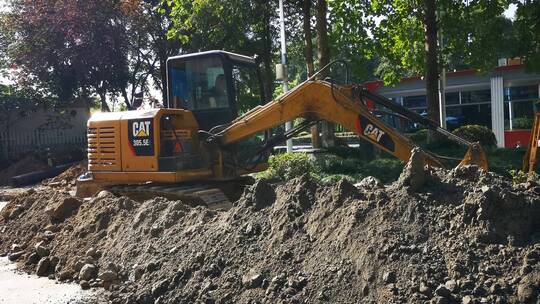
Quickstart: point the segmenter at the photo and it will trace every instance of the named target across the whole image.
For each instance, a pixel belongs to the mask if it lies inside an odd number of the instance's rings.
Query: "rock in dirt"
[[[50,260],[48,257],[44,257],[39,260],[39,261],[36,268],[36,275],[41,276],[48,276],[49,274],[49,270],[51,265]]]
[[[258,210],[260,210],[271,205],[275,200],[276,195],[274,189],[267,181],[263,180],[259,180],[252,185],[246,188],[243,197],[248,205],[252,205]]]
[[[50,252],[48,248],[46,246],[44,241],[37,243],[34,248],[35,248],[36,253],[40,256],[38,257],[44,257],[48,256]]]
[[[255,288],[259,287],[262,283],[263,279],[263,275],[259,273],[254,273],[250,272],[242,277],[242,285],[249,289],[251,288]]]
[[[58,280],[60,281],[64,281],[69,280],[73,278],[73,272],[69,270],[63,270],[65,271],[61,271],[58,275]]]
[[[425,164],[424,155],[422,151],[418,148],[414,148],[411,152],[411,156],[408,162],[404,168],[399,178],[397,183],[402,185],[407,186],[413,191],[417,191],[425,184],[427,180],[425,168],[424,169]]]
[[[85,280],[80,281],[79,283],[81,287],[81,289],[86,290],[91,288],[89,287],[91,287],[89,282]]]
[[[79,273],[79,279],[81,280],[85,280],[87,281],[95,278],[98,270],[96,266],[92,264],[85,264],[81,269]]]
[[[44,211],[50,216],[51,220],[62,221],[69,217],[73,212],[79,208],[82,203],[80,200],[73,197],[65,197],[57,203],[54,203]]]
[[[13,262],[18,260],[25,252],[26,251],[16,251],[18,252],[13,252],[9,254],[8,255],[8,259]]]
[[[12,244],[10,250],[12,252],[17,252],[22,251],[22,247],[18,244],[14,243],[16,244]]]
[[[99,274],[99,279],[105,282],[108,282],[113,281],[117,279],[117,273],[113,271],[109,270],[108,270]]]
[[[365,189],[371,189],[369,190],[384,188],[384,185],[376,178],[372,176],[368,176],[364,178],[361,181],[353,186]]]
[[[31,254],[27,257],[26,265],[33,265],[38,263],[40,259],[40,256],[36,253],[35,252]]]
[[[439,296],[446,298],[449,298],[451,296],[451,292],[445,285],[441,285],[436,288],[435,293],[436,294]]]

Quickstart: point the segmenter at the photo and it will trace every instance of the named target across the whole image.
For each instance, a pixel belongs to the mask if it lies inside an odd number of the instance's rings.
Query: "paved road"
[[[0,304],[51,304],[86,303],[89,298],[93,297],[93,293],[88,291],[83,291],[77,284],[60,284],[52,280],[45,278],[41,278],[34,275],[29,275],[16,271],[16,267],[15,263],[11,263],[7,258],[0,258]],[[0,202],[0,211],[6,204],[6,202]]]

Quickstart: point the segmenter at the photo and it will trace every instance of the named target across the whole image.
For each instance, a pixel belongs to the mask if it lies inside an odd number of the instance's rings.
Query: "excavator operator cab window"
[[[196,60],[182,61],[172,65],[170,69],[172,101],[171,108],[181,108],[193,111],[200,110],[208,110],[220,108],[229,108],[226,79],[224,69],[220,58],[214,57],[202,58]]]
[[[207,131],[216,126],[229,123],[239,115],[246,112],[251,108],[261,103],[261,85],[258,68],[253,58],[221,51],[211,51],[179,56],[170,58],[167,62],[168,80],[168,108],[180,108],[192,111],[201,129]]]

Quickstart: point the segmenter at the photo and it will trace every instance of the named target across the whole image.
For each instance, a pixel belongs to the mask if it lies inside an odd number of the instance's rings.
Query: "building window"
[[[412,108],[419,108],[426,107],[427,103],[426,102],[426,96],[424,95],[421,95],[417,96],[408,96],[403,98],[403,104],[405,107]]]
[[[461,126],[466,125],[474,124],[481,125],[491,128],[491,105],[488,103],[484,104],[467,105],[457,106],[447,106],[446,111],[446,117],[447,129],[452,130]]]
[[[533,85],[531,86],[508,87],[504,88],[505,114],[505,129],[513,130],[514,129],[529,129],[532,127],[535,110],[535,102],[539,99],[538,85]]]
[[[491,93],[490,89],[486,89],[484,90],[477,90],[473,91],[461,92],[461,102],[462,104],[483,103],[489,103],[491,100]]]
[[[538,87],[537,85],[533,85],[531,86],[509,87],[505,88],[504,93],[504,100],[507,101],[516,101],[525,100],[538,99],[539,97]]]
[[[445,96],[445,101],[447,105],[451,105],[460,104],[460,92],[454,92],[450,93],[446,93]]]

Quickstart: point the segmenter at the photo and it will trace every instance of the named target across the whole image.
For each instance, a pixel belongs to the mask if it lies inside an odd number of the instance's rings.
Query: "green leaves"
[[[518,45],[516,53],[522,55],[527,69],[536,72],[540,71],[540,4],[536,1],[526,0],[528,1],[515,1],[517,5],[515,25],[516,28]]]
[[[511,48],[515,43],[511,22],[501,15],[508,6],[508,1],[474,1],[466,2],[458,0],[439,0],[437,4],[437,19],[439,30],[439,38],[442,34],[443,40],[438,49],[440,65],[451,69],[472,68],[483,70],[489,70],[497,64],[497,59],[515,53]],[[397,82],[402,76],[425,75],[424,24],[424,9],[422,1],[404,0],[395,1],[379,0],[371,0],[371,13],[378,18],[378,24],[374,24],[371,29],[376,47],[376,52],[380,57],[380,64],[376,73],[388,84]]]

